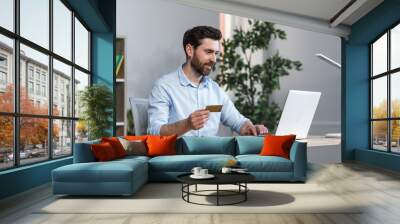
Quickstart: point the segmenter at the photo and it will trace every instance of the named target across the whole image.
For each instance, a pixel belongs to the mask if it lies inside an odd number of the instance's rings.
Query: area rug
[[[100,214],[151,213],[360,213],[360,209],[359,205],[347,202],[333,193],[316,184],[289,184],[275,183],[270,184],[262,183],[248,184],[249,189],[247,201],[236,205],[216,206],[198,205],[188,203],[182,200],[181,193],[181,185],[176,183],[149,183],[144,186],[134,195],[130,197],[88,197],[66,196],[56,197],[54,200],[39,208],[35,213],[78,214]],[[191,200],[198,203],[212,204],[216,202],[215,196],[191,196]],[[215,189],[214,185],[201,185],[197,190],[208,190]],[[231,197],[224,197],[222,203],[228,203],[241,198]],[[234,186],[223,188],[230,189]]]

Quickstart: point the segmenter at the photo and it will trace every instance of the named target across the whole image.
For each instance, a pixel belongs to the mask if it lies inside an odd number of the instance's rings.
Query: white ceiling
[[[378,5],[384,0],[173,0],[178,3],[235,15],[253,18],[304,29],[343,37],[347,37],[351,33],[350,26]],[[336,20],[332,20],[348,3],[352,3]]]
[[[352,0],[249,0],[245,1],[241,0],[225,0],[223,1],[241,4],[268,9],[272,9],[284,12],[286,12],[303,16],[307,16],[328,21],[338,12]]]

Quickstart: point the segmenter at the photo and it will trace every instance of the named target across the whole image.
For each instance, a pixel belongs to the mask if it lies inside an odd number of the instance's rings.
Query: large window
[[[370,82],[371,88],[370,92],[371,98],[371,149],[395,153],[400,153],[400,23],[398,25],[390,29],[373,42],[370,44],[371,60],[371,71]]]
[[[82,89],[90,84],[90,32],[86,26],[63,0],[1,0],[0,7],[0,163],[0,170],[8,169],[53,159],[72,155],[74,142],[87,139],[85,123],[79,123],[79,93]]]

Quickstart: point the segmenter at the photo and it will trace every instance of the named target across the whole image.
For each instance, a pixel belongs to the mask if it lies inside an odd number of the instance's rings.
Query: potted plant
[[[91,86],[86,87],[80,94],[80,105],[79,105],[82,109],[81,119],[85,121],[79,123],[84,124],[87,128],[89,141],[90,140],[96,139],[107,136],[111,136],[109,130],[112,126],[113,104],[113,97],[112,93],[109,88],[104,85],[100,84],[96,84]]]

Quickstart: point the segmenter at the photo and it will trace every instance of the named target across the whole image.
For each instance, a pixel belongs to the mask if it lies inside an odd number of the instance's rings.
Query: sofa
[[[247,168],[250,173],[255,176],[256,181],[261,182],[306,182],[307,158],[306,143],[296,141],[292,144],[290,152],[290,159],[274,156],[259,156],[262,147],[264,138],[255,136],[237,136],[235,137],[183,137],[178,139],[176,143],[176,155],[157,156],[152,158],[145,156],[128,156],[120,159],[104,162],[96,162],[90,146],[100,142],[99,140],[75,144],[73,159],[73,164],[60,167],[52,171],[52,186],[54,194],[81,195],[132,195],[147,182],[167,182],[175,181],[178,175],[190,172],[192,168],[198,166],[209,169],[210,172],[218,172],[227,164],[228,160],[236,160],[238,165],[242,168]]]

